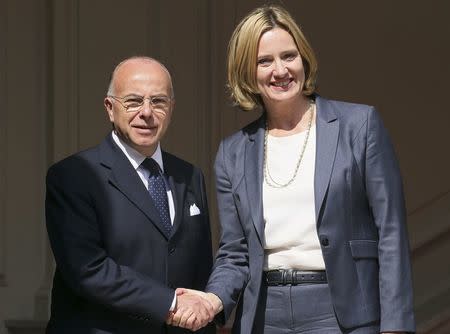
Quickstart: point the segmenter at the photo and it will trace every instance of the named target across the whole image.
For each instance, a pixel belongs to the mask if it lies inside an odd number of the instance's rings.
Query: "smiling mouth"
[[[145,132],[156,131],[157,129],[157,127],[156,126],[152,127],[134,126],[136,127],[133,127],[139,131]]]
[[[288,85],[293,81],[292,77],[291,79],[283,80],[284,81],[271,82],[270,85],[279,88],[286,89],[290,86]]]

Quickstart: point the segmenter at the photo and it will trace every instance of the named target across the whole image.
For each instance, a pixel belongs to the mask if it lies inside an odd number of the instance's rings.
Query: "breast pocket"
[[[186,204],[184,208],[183,216],[183,220],[185,224],[193,225],[193,227],[195,227],[203,222],[205,218],[205,214],[204,210],[200,205],[195,202],[190,202],[190,204]]]

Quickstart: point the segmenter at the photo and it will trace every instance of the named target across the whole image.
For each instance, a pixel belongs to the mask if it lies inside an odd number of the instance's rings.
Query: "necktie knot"
[[[154,159],[150,158],[146,158],[141,164],[144,168],[150,172],[150,176],[159,176],[161,173],[160,168],[158,164]]]

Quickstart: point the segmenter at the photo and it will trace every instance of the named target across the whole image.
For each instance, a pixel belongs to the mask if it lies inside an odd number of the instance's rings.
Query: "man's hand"
[[[196,293],[201,295],[205,298],[210,301],[210,302],[213,306],[214,310],[214,315],[216,315],[223,310],[223,305],[221,299],[216,295],[212,293],[206,293],[199,291],[193,290],[189,290],[193,292],[191,293]]]
[[[176,291],[177,295],[182,294],[187,294],[185,293],[193,294],[197,295],[206,299],[213,305],[214,311],[214,315],[215,315],[222,311],[223,307],[222,301],[221,301],[219,297],[212,293],[206,293],[201,291],[189,289],[182,288],[178,288]]]
[[[196,291],[187,289],[176,289],[177,299],[177,303],[174,311],[169,313],[166,323],[173,326],[177,326],[195,331],[205,326],[212,321],[215,315],[213,304],[206,298]]]

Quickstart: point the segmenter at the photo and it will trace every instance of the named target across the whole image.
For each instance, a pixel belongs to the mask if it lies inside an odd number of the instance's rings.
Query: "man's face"
[[[112,94],[115,98],[109,96],[105,98],[104,104],[110,120],[114,125],[115,131],[119,137],[136,150],[146,156],[151,156],[156,149],[159,142],[167,130],[171,117],[174,104],[174,100],[170,98],[172,94],[170,78],[167,72],[157,62],[140,59],[132,59],[120,65],[115,74],[112,85],[113,89]],[[149,97],[165,97],[170,99],[168,103],[167,107],[159,107],[153,108],[150,104]],[[127,111],[127,106],[144,97],[144,102],[141,108],[138,110],[131,108]]]

